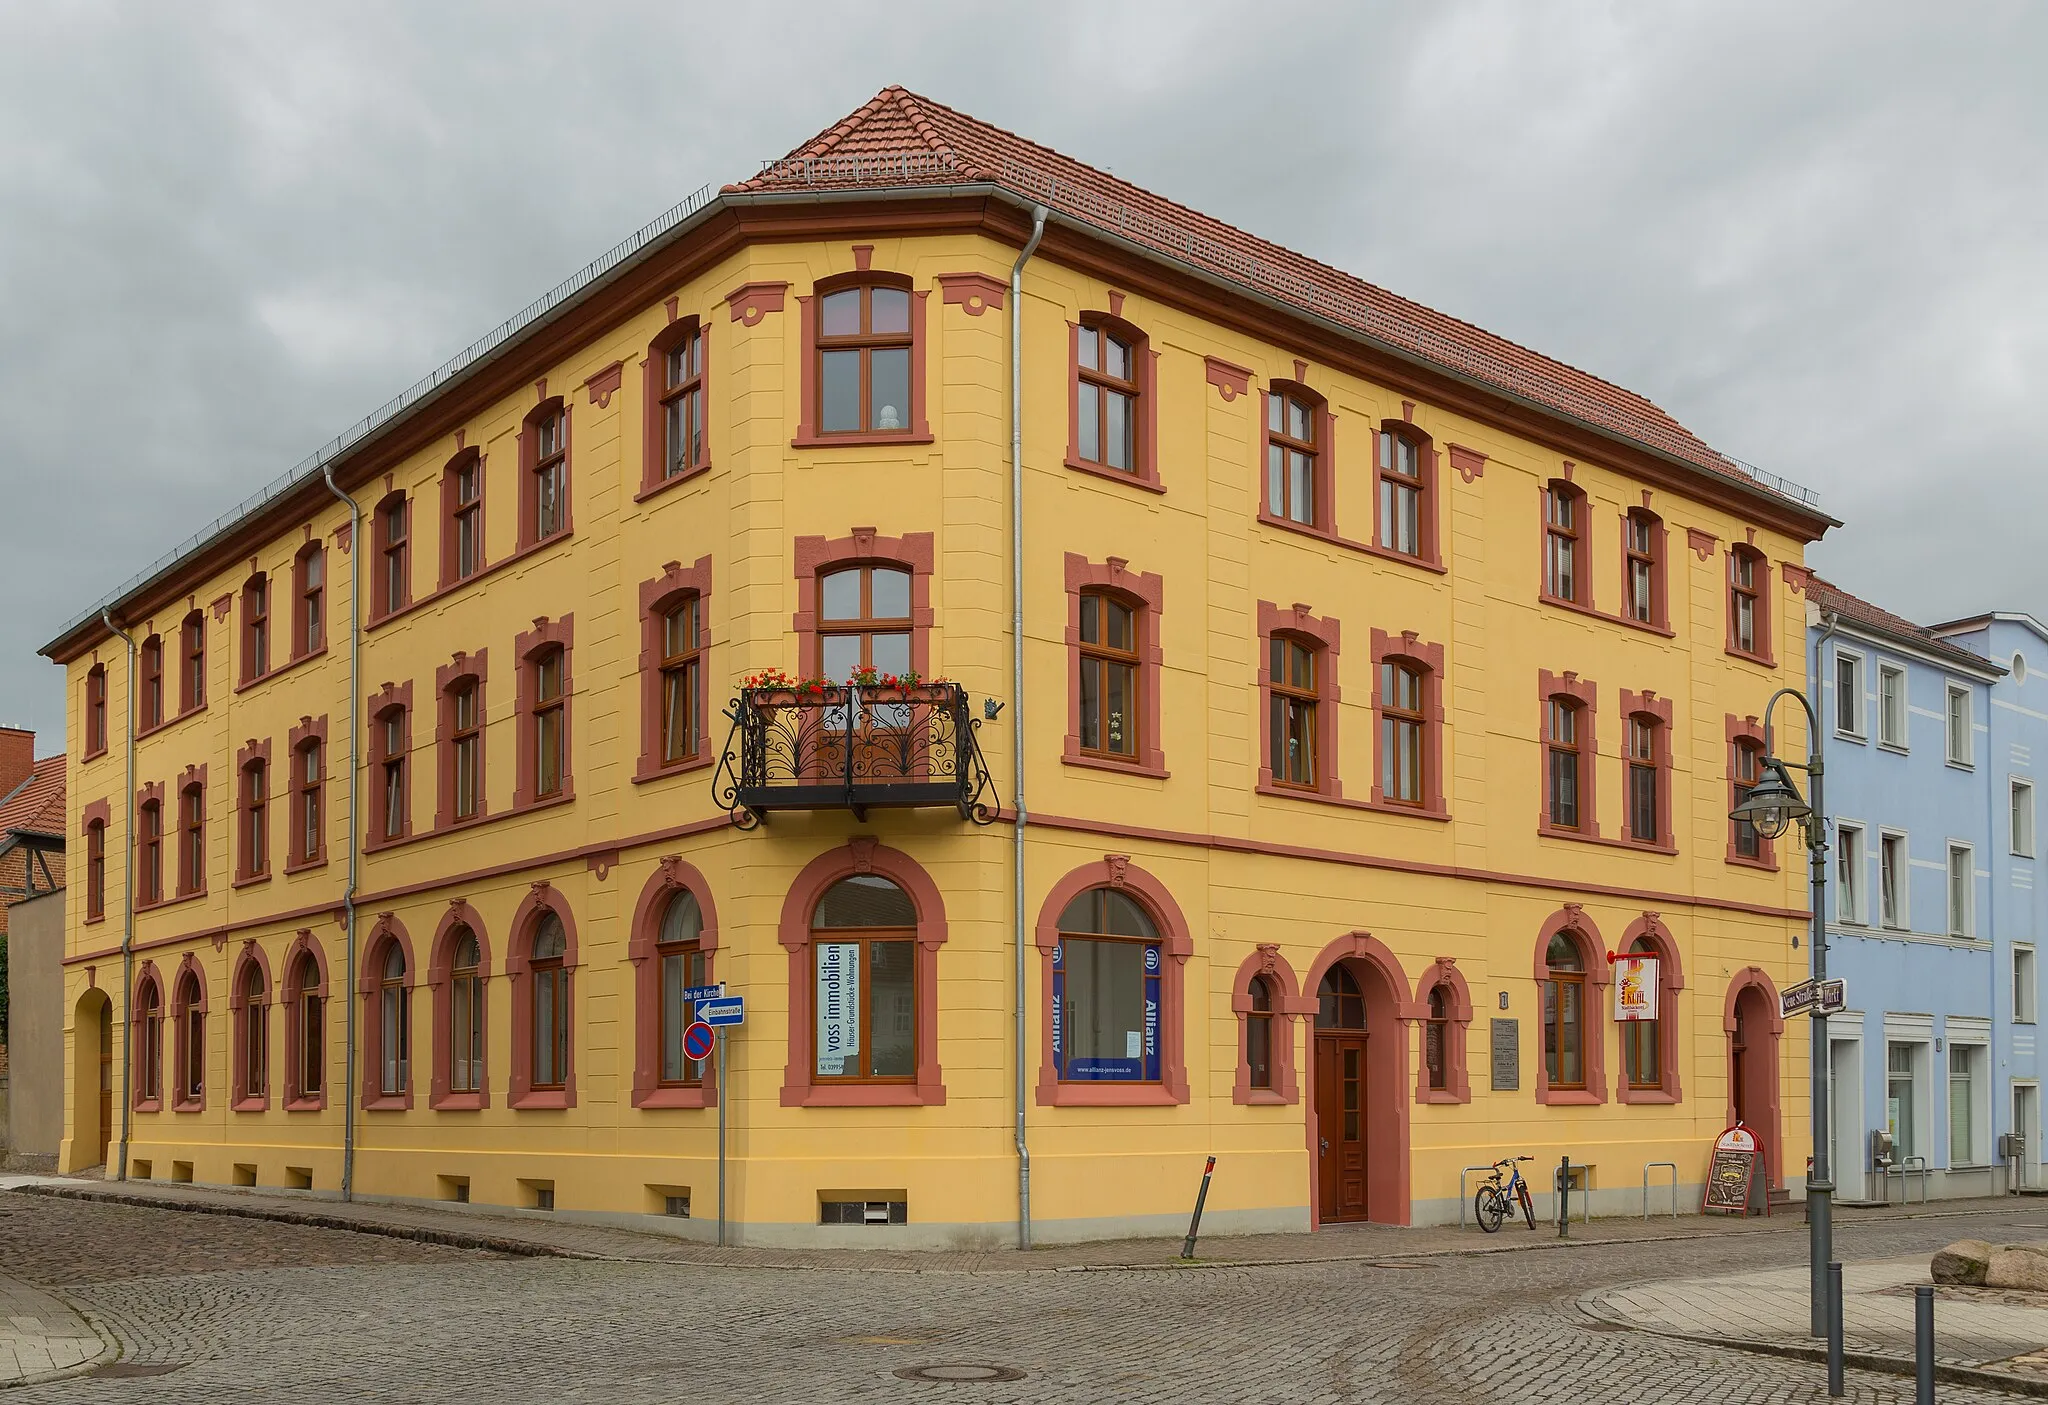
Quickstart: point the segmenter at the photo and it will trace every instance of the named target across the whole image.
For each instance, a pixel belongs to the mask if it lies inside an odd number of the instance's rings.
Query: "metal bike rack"
[[[1920,1203],[1927,1204],[1930,1169],[1925,1155],[1913,1155],[1902,1158],[1897,1164],[1887,1168],[1887,1188],[1890,1175],[1899,1176],[1901,1184],[1901,1204],[1906,1203],[1908,1187],[1905,1177],[1918,1175],[1921,1191]],[[1888,1188],[1885,1203],[1889,1203]]]
[[[1645,1164],[1643,1176],[1643,1219],[1647,1221],[1651,1217],[1649,1208],[1652,1170],[1658,1168],[1668,1169],[1670,1173],[1671,1211],[1671,1218],[1678,1218],[1678,1168],[1676,1164],[1666,1161],[1653,1161]]]
[[[1483,1166],[1469,1166],[1461,1169],[1460,1179],[1459,1224],[1461,1229],[1466,1226],[1466,1210],[1471,1202],[1471,1197],[1467,1192],[1467,1177],[1474,1172],[1490,1173],[1496,1169],[1490,1164]]]

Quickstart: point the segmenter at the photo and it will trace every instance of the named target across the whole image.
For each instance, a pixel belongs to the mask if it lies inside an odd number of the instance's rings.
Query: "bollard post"
[[[1934,1289],[1932,1285],[1915,1286],[1915,1319],[1916,1405],[1934,1405]]]
[[[1562,1239],[1568,1237],[1570,1180],[1570,1163],[1568,1154],[1562,1157],[1558,1174],[1558,1196],[1560,1211],[1559,1218],[1558,1237]]]
[[[1827,1366],[1828,1394],[1830,1398],[1839,1398],[1844,1394],[1843,1370],[1843,1265],[1836,1260],[1826,1265],[1827,1295]]]
[[[1189,1229],[1180,1257],[1184,1260],[1193,1259],[1201,1219],[1216,1160],[1211,1154],[1207,1159]]]

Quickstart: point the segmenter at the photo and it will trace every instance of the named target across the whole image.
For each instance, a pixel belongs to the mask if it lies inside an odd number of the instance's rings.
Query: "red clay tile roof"
[[[60,754],[38,760],[31,775],[12,793],[0,798],[0,836],[12,832],[25,832],[62,838],[65,832],[66,786],[66,756]]]
[[[1809,580],[1807,595],[1809,600],[1822,611],[1835,614],[1845,623],[1910,645],[1928,654],[1979,670],[2006,671],[2003,667],[1967,649],[1941,638],[1930,630],[1849,593],[1824,578],[1814,575]]]
[[[1646,398],[1183,206],[1002,129],[892,85],[860,109],[728,191],[997,184],[1111,232],[1375,337],[1450,370],[1558,410],[1716,473],[1756,484],[1813,509],[1811,494],[1721,455]]]

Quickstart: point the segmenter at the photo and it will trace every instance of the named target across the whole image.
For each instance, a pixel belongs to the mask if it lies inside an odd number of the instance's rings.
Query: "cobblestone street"
[[[54,1292],[116,1345],[95,1374],[10,1391],[9,1405],[116,1402],[332,1401],[655,1402],[716,1401],[1444,1401],[1806,1401],[1826,1398],[1818,1365],[1613,1329],[1577,1309],[1579,1295],[1635,1282],[1797,1265],[1806,1243],[1798,1231],[1404,1258],[1401,1234],[1385,1234],[1386,1260],[1061,1272],[879,1270],[847,1255],[831,1267],[798,1269],[512,1257],[294,1225],[0,1193],[0,1273]],[[2048,1237],[2048,1211],[2015,1208],[2011,1213],[1843,1224],[1840,1252],[1857,1261],[1927,1251],[1965,1233],[2011,1239]],[[1851,1372],[1851,1400],[1910,1401],[1909,1379]],[[1010,1379],[937,1381],[899,1375],[930,1367],[997,1367]],[[1939,1398],[1953,1402],[2018,1398],[1945,1384]]]

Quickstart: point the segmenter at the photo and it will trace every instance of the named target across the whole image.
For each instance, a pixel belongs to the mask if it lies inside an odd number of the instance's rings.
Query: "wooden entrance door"
[[[1365,1114],[1367,1037],[1363,1032],[1317,1031],[1315,1072],[1319,1214],[1323,1222],[1367,1219]]]
[[[98,1130],[99,1164],[105,1165],[111,1137],[113,1082],[111,1005],[103,1003],[99,1015],[99,1055],[98,1066],[99,1084],[98,1107],[99,1121]]]

